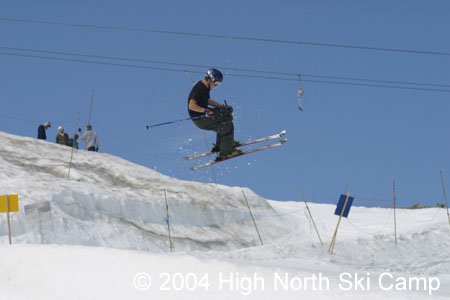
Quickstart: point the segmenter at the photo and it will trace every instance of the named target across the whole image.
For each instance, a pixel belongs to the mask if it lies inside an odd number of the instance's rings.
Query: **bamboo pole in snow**
[[[450,227],[450,215],[448,206],[448,202],[446,193],[442,170],[440,172],[441,181],[443,192],[445,202],[446,206],[447,213],[449,224]]]
[[[397,230],[396,213],[396,188],[395,179],[393,179],[393,201],[394,219],[394,232],[395,244],[397,244]]]
[[[302,195],[304,201],[308,212],[314,227],[320,242],[322,246],[324,245],[321,238],[315,223],[313,219],[312,215],[307,202],[303,192],[303,190],[301,191]]]
[[[257,232],[259,239],[261,243],[262,246],[263,244],[263,242],[259,231],[253,214],[248,201],[246,196],[244,192],[244,190],[242,190],[243,195],[245,200],[250,214]]]
[[[173,252],[173,247],[171,233],[170,225],[169,214],[169,209],[168,202],[167,198],[166,189],[164,189],[165,204],[166,210],[166,214],[167,216],[166,221],[168,228],[168,234],[169,240],[170,252]]]

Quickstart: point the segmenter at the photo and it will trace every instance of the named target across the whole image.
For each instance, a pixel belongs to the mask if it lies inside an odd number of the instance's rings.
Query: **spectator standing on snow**
[[[64,132],[64,128],[61,126],[58,127],[58,132],[56,136],[56,143],[63,145],[68,145],[69,141],[69,137],[67,133]]]
[[[85,142],[86,147],[87,151],[93,151],[98,152],[99,146],[99,141],[98,136],[96,132],[92,130],[92,125],[87,125],[86,128],[86,132],[82,134],[80,138],[79,139]],[[81,132],[81,129],[78,130]]]
[[[38,136],[37,138],[42,140],[46,140],[46,130],[49,128],[51,128],[51,123],[48,121],[47,121],[42,124],[39,125],[38,130]]]

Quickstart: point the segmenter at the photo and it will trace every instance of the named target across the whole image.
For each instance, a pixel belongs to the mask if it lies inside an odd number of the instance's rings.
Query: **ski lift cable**
[[[52,56],[32,55],[20,53],[0,52],[1,55],[9,55],[33,58],[47,59],[85,63],[100,64],[127,67],[150,69],[168,71],[176,71],[196,73],[203,73],[203,71],[181,69],[163,68],[163,67],[128,64],[113,62],[99,61],[98,59],[106,59],[110,60],[169,65],[204,69],[206,66],[201,65],[185,64],[162,61],[135,59],[123,58],[104,56],[52,51],[38,50],[22,48],[4,47],[0,46],[0,49],[12,51],[32,52],[56,55],[66,55],[80,57],[97,59],[98,60],[86,60]],[[450,85],[429,83],[379,80],[350,77],[327,76],[307,74],[302,74],[300,76],[312,78],[302,80],[305,81],[319,83],[330,83],[348,85],[355,85],[379,87],[428,90],[446,92],[450,92],[450,90],[434,89],[426,89],[425,86],[443,88],[450,88]],[[298,81],[299,74],[259,70],[219,67],[225,70],[231,70],[239,72],[247,72],[273,75],[275,76],[260,76],[249,74],[227,73],[230,76],[255,78],[266,79],[272,79],[294,81]],[[373,83],[375,84],[366,84],[361,82]],[[325,80],[316,80],[318,79],[327,79]],[[339,80],[337,81],[329,81],[331,80]]]
[[[95,29],[119,31],[153,33],[170,35],[189,36],[208,38],[235,40],[244,40],[252,42],[260,42],[290,45],[300,45],[320,47],[340,48],[358,50],[366,50],[382,52],[389,52],[411,54],[431,55],[440,56],[450,56],[450,52],[438,51],[430,51],[424,50],[406,49],[368,46],[352,44],[341,44],[322,42],[315,42],[296,40],[286,40],[271,38],[267,38],[251,36],[241,36],[222,34],[211,34],[196,32],[173,31],[150,28],[138,28],[119,26],[92,24],[72,23],[44,20],[40,20],[8,17],[0,16],[0,21],[9,22],[15,22],[55,26],[60,26],[73,27],[87,29]]]

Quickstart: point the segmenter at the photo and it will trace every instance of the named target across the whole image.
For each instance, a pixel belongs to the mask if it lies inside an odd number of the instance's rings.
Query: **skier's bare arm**
[[[205,108],[202,107],[198,105],[196,100],[194,99],[190,99],[189,104],[189,110],[202,113],[205,111]]]
[[[214,107],[218,108],[222,107],[222,104],[219,103],[211,99],[209,99],[208,102],[208,104]]]

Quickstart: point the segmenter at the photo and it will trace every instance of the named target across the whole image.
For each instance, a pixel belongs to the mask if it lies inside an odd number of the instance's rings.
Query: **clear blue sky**
[[[212,91],[212,98],[219,101],[226,99],[235,109],[236,140],[258,137],[287,129],[289,142],[281,148],[226,162],[216,168],[217,182],[233,186],[248,186],[264,197],[280,200],[299,200],[302,188],[309,200],[335,203],[348,183],[349,190],[356,195],[355,204],[389,206],[392,196],[392,178],[396,178],[399,204],[404,205],[443,202],[438,170],[443,170],[450,190],[450,93],[329,84],[304,81],[303,113],[297,109],[297,82],[239,77],[229,74],[219,88]],[[182,67],[125,61],[116,61],[1,49],[0,54],[0,97],[1,101],[0,130],[24,136],[35,136],[39,123],[48,119],[54,125],[47,133],[53,142],[57,125],[63,125],[70,134],[75,130],[77,111],[81,114],[81,126],[87,122],[91,92],[95,89],[92,123],[101,138],[101,150],[181,179],[209,182],[214,180],[210,169],[192,172],[188,168],[195,163],[183,161],[182,157],[190,152],[206,150],[204,133],[189,122],[161,127],[148,132],[144,125],[185,118],[187,97],[193,81],[201,79],[202,74],[43,59],[4,54],[21,54],[172,68]],[[448,34],[450,6],[449,1],[433,1],[433,5],[422,1],[115,1],[1,1],[0,17],[57,22],[251,37],[450,53]],[[363,50],[155,33],[0,21],[0,47],[7,47],[222,67],[293,73],[450,85],[450,56]],[[207,133],[208,144],[213,143],[214,135]],[[203,68],[185,67],[190,70],[203,72]],[[450,87],[426,87],[446,90]]]

